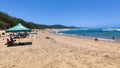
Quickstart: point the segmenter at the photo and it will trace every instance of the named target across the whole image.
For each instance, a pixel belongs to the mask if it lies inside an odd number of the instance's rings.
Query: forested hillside
[[[0,29],[7,29],[19,23],[21,23],[25,26],[32,29],[38,29],[51,28],[76,28],[74,27],[70,27],[59,25],[51,25],[53,26],[48,25],[36,24],[32,22],[27,22],[22,19],[14,17],[11,16],[6,13],[2,12],[0,12]]]

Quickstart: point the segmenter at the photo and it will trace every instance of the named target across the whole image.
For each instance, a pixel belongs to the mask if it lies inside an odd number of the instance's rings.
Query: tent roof
[[[19,24],[6,30],[6,32],[31,32],[31,29],[24,27],[20,22]]]

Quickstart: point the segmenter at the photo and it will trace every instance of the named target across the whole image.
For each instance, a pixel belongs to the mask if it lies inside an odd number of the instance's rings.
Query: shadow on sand
[[[14,43],[14,45],[8,46],[6,47],[10,47],[19,46],[23,46],[32,45],[32,42],[21,42],[17,43]]]

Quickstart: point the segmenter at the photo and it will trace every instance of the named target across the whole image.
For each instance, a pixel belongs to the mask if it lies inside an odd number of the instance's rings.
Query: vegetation
[[[29,28],[34,29],[39,29],[52,28],[76,28],[74,27],[69,27],[61,25],[51,25],[53,26],[48,25],[36,24],[32,22],[27,22],[22,19],[21,19],[14,17],[10,16],[7,14],[3,12],[0,12],[0,29],[7,29],[11,27],[16,25],[16,24],[20,23]]]

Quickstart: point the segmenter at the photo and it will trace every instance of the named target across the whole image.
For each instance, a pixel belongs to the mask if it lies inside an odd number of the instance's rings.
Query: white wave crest
[[[116,28],[105,28],[107,29],[103,29],[103,31],[120,31],[120,29]]]

